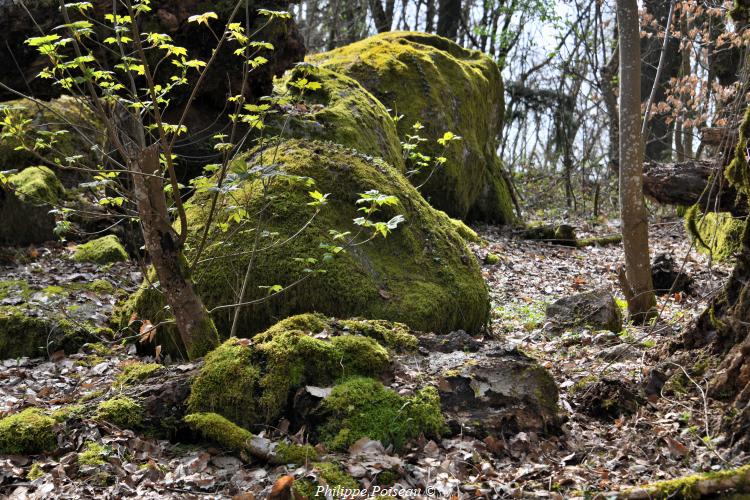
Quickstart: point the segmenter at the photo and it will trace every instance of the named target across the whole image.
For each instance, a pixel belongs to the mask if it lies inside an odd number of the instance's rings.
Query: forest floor
[[[730,267],[708,263],[707,257],[691,249],[679,220],[666,220],[651,226],[652,255],[667,253],[694,279],[693,293],[679,293],[659,298],[661,319],[648,327],[627,326],[619,335],[578,328],[557,334],[545,326],[545,306],[558,298],[602,287],[617,293],[615,270],[622,258],[622,246],[571,248],[520,240],[494,227],[477,228],[486,244],[472,247],[481,261],[488,251],[500,255],[500,263],[482,266],[493,300],[492,336],[534,356],[551,372],[560,390],[560,408],[566,420],[559,435],[541,436],[523,432],[506,438],[478,440],[463,435],[439,442],[417,442],[397,456],[375,442],[362,444],[350,454],[330,456],[366,487],[383,469],[401,470],[397,485],[432,492],[437,498],[580,498],[639,484],[736,466],[749,461],[747,456],[730,456],[718,428],[724,409],[720,403],[705,399],[705,383],[712,364],[691,352],[690,365],[683,368],[691,377],[673,377],[659,396],[643,398],[641,389],[648,379],[648,370],[669,357],[668,347],[702,310],[727,279]],[[137,495],[143,498],[225,498],[245,492],[241,499],[266,498],[275,481],[284,474],[299,477],[318,474],[314,468],[248,464],[204,444],[175,444],[111,426],[86,418],[58,436],[58,452],[41,457],[0,457],[0,495],[15,498],[117,498]],[[152,360],[136,355],[134,346],[117,346],[108,351],[94,346],[72,355],[54,355],[49,359],[17,359],[0,362],[0,414],[33,405],[52,410],[71,403],[93,405],[118,391],[116,376],[127,363]],[[0,263],[0,280],[13,279],[38,266],[43,273],[82,273],[78,267],[65,267],[62,248],[42,249],[31,264]],[[138,281],[137,269],[119,267],[115,275],[128,290]],[[76,465],[83,450],[95,451],[90,465]],[[617,231],[605,223],[590,232],[599,236]],[[34,480],[27,478],[32,466],[41,473]],[[98,297],[99,307],[106,312],[111,305]],[[586,236],[586,223],[579,223],[579,235]],[[75,300],[85,302],[96,298],[79,296]],[[187,363],[176,368],[188,370],[193,366]],[[85,269],[94,275],[101,270]]]

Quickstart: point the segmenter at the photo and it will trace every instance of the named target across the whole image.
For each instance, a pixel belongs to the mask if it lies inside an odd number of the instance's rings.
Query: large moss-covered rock
[[[36,166],[26,168],[15,174],[8,176],[5,184],[0,182],[0,227],[0,246],[21,246],[40,243],[54,239],[55,217],[49,212],[60,200],[64,194],[64,189],[57,177],[49,168],[42,166]]]
[[[742,250],[742,236],[745,224],[745,218],[736,218],[727,212],[710,212],[702,215],[697,206],[693,206],[685,213],[686,228],[697,249],[702,252],[711,255],[715,261],[724,261],[732,259]]]
[[[257,167],[262,154],[276,154],[274,164],[288,175],[309,177],[316,181],[315,190],[330,194],[329,202],[304,230],[297,234],[313,215],[309,185],[294,179],[277,179],[264,200],[258,182],[243,182],[220,202],[217,222],[210,229],[211,239],[221,243],[208,246],[195,270],[197,288],[208,308],[235,303],[237,284],[241,282],[250,259],[254,235],[253,222],[238,225],[228,219],[238,205],[249,214],[257,214],[262,208],[267,219],[262,229],[273,238],[263,238],[250,275],[250,286],[243,300],[251,301],[268,296],[268,291],[260,286],[289,285],[304,277],[309,257],[323,262],[321,243],[331,243],[330,230],[358,232],[352,220],[361,215],[356,202],[361,193],[373,190],[399,197],[398,205],[384,207],[377,217],[384,222],[399,214],[406,220],[385,239],[379,238],[358,245],[323,264],[324,273],[308,277],[278,296],[257,304],[244,307],[239,319],[238,335],[246,337],[263,330],[278,319],[305,312],[315,311],[341,318],[356,316],[404,322],[416,330],[442,332],[460,329],[475,333],[485,325],[489,310],[488,292],[477,263],[449,219],[429,205],[398,171],[384,162],[329,143],[291,140],[269,150],[252,152],[241,159],[243,169]],[[133,312],[155,324],[166,317],[159,292],[144,288],[124,307],[123,322],[127,323]],[[191,259],[209,209],[208,195],[198,193],[191,201],[187,209],[190,228],[187,255]],[[217,328],[226,335],[230,329],[232,311],[228,309],[212,314]]]
[[[68,353],[76,352],[80,346],[87,342],[99,339],[104,332],[94,318],[102,307],[93,301],[82,304],[66,300],[69,296],[83,292],[99,294],[111,293],[111,291],[101,291],[98,282],[45,287],[34,286],[23,280],[0,281],[0,359],[28,356],[33,357],[45,356],[59,350],[63,350]]]
[[[400,171],[405,170],[400,141],[395,122],[384,105],[356,81],[344,75],[328,69],[305,65],[288,72],[276,90],[277,94],[293,96],[299,103],[293,111],[281,118],[285,125],[284,136],[301,138],[329,140],[357,150],[365,154],[381,157]],[[303,80],[320,84],[320,89],[302,91],[288,83]]]
[[[513,221],[512,205],[508,187],[501,174],[501,167],[497,154],[497,137],[501,130],[504,109],[502,80],[496,63],[480,52],[464,49],[450,40],[434,35],[409,32],[389,32],[378,35],[329,52],[309,57],[310,62],[342,73],[355,79],[396,114],[405,116],[397,126],[402,137],[409,133],[414,122],[421,122],[425,128],[420,133],[431,140],[424,145],[428,154],[439,156],[444,151],[435,141],[447,131],[460,135],[463,141],[449,147],[446,152],[447,161],[420,190],[434,206],[457,218],[505,223]],[[429,173],[423,172],[412,179],[415,185],[422,185]]]
[[[36,103],[27,99],[21,99],[0,104],[0,118],[5,114],[13,125],[24,131],[20,138],[10,136],[0,139],[0,170],[22,170],[27,167],[39,164],[40,156],[51,162],[58,157],[64,166],[65,159],[80,156],[85,157],[90,165],[101,162],[101,147],[105,142],[104,128],[92,110],[85,101],[68,96],[64,96],[47,102]],[[71,187],[83,180],[87,180],[90,176],[80,170],[60,168],[55,172],[67,187]],[[42,144],[52,142],[52,150]],[[37,143],[37,137],[44,140]]]

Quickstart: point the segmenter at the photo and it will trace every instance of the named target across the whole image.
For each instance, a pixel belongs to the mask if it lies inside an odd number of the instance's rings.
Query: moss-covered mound
[[[55,175],[49,168],[42,166],[26,168],[15,174],[8,176],[6,184],[0,183],[0,245],[15,246],[21,246],[35,244],[54,239],[55,217],[48,212],[58,203],[65,193],[63,186]],[[4,170],[3,166],[0,162],[0,170]]]
[[[375,379],[388,375],[391,370],[391,352],[378,342],[390,343],[397,349],[416,349],[416,339],[403,325],[363,320],[340,321],[313,314],[290,317],[250,340],[232,338],[208,355],[200,372],[193,382],[187,408],[193,416],[186,418],[190,424],[208,438],[220,442],[218,437],[205,430],[197,423],[224,419],[245,429],[257,430],[287,417],[296,428],[306,424],[313,438],[335,449],[344,449],[362,437],[367,436],[398,447],[422,434],[437,438],[446,430],[437,390],[428,386],[411,396],[403,396],[384,386]],[[279,449],[282,463],[296,461],[292,455]],[[227,441],[222,444],[231,449],[243,449]]]
[[[742,245],[742,237],[745,224],[745,218],[735,218],[729,213],[722,213],[710,212],[702,215],[697,206],[689,208],[685,215],[687,230],[696,246],[701,252],[711,255],[715,261],[725,261],[733,258],[740,252]]]
[[[413,123],[420,122],[426,127],[419,134],[431,140],[425,143],[425,153],[439,157],[444,149],[434,141],[448,131],[463,137],[461,142],[452,144],[446,152],[447,161],[421,189],[427,199],[435,206],[458,218],[503,223],[513,222],[512,204],[508,187],[501,174],[501,166],[496,154],[497,137],[501,130],[504,108],[502,80],[497,64],[481,52],[464,49],[450,40],[434,35],[410,32],[388,32],[328,52],[309,57],[309,61],[352,77],[395,113],[405,117],[397,123],[401,138],[411,132]],[[429,173],[423,172],[412,179],[415,185],[422,185]]]
[[[28,356],[33,357],[45,356],[61,349],[68,353],[76,352],[84,343],[100,340],[104,331],[92,318],[99,307],[93,302],[82,304],[72,303],[66,298],[73,294],[79,294],[83,291],[100,294],[99,282],[45,287],[33,286],[24,280],[0,281],[0,301],[15,305],[0,305],[0,359]]]
[[[358,375],[374,376],[388,371],[390,360],[388,352],[372,338],[356,335],[338,335],[325,340],[311,336],[313,331],[284,328],[275,328],[256,337],[253,342],[235,339],[230,339],[209,354],[199,375],[193,384],[189,404],[190,412],[216,412],[244,427],[276,421],[287,408],[291,397],[297,389],[305,385],[323,386],[343,377]]]
[[[391,165],[403,172],[404,166],[400,141],[394,120],[389,114],[385,106],[355,80],[346,76],[328,69],[311,66],[301,66],[287,73],[276,89],[277,94],[293,96],[296,101],[302,96],[301,100],[292,113],[285,115],[282,119],[285,123],[284,136],[289,137],[328,140],[357,150],[365,154],[381,157]],[[288,83],[303,80],[320,84],[320,89],[301,91]]]
[[[22,455],[27,454],[32,454],[55,449],[56,441],[54,429],[56,421],[35,408],[29,408],[18,413],[11,415],[0,420],[0,454]]]
[[[116,235],[108,235],[79,245],[76,249],[72,257],[76,262],[90,262],[100,264],[128,261],[128,254]]]
[[[210,239],[219,243],[208,246],[196,268],[195,277],[197,288],[208,308],[235,303],[237,284],[241,283],[251,258],[256,223],[254,218],[239,224],[230,219],[240,206],[247,214],[264,213],[260,249],[254,260],[245,302],[268,297],[268,286],[296,284],[278,296],[243,308],[239,321],[238,335],[248,337],[273,324],[276,319],[312,311],[343,318],[355,316],[404,322],[416,330],[442,333],[460,329],[470,332],[478,332],[487,320],[489,309],[488,293],[477,262],[448,218],[431,207],[397,170],[383,162],[330,143],[292,140],[248,155],[235,167],[250,170],[257,168],[261,160],[283,170],[287,176],[305,176],[315,180],[314,190],[330,194],[328,203],[311,222],[310,185],[293,178],[277,179],[264,198],[258,182],[243,182],[219,203],[217,224],[211,226]],[[359,232],[352,220],[361,216],[357,199],[370,190],[399,197],[396,206],[386,206],[375,216],[378,221],[387,221],[399,214],[406,220],[386,238],[379,238],[359,244],[326,262],[321,243],[341,244],[342,240],[332,241],[330,230]],[[161,295],[144,288],[123,309],[123,322],[127,322],[133,312],[155,324],[165,318]],[[187,208],[190,227],[187,256],[191,259],[209,209],[208,195],[197,193]],[[218,330],[225,335],[230,331],[232,310],[224,309],[212,315]],[[317,266],[326,271],[304,278],[306,268]],[[366,234],[359,233],[357,244],[366,239]]]

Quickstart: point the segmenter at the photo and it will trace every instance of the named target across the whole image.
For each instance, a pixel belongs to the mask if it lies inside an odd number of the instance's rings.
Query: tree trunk
[[[160,170],[158,145],[152,145],[141,152],[136,161],[132,166],[135,197],[146,247],[160,283],[160,287],[173,314],[182,340],[190,360],[203,356],[219,344],[218,334],[200,298],[197,294],[190,279],[185,260],[180,251],[178,239],[170,223]]]
[[[669,41],[665,55],[663,71],[657,83],[656,76],[664,39],[655,34],[664,33],[667,22],[670,5],[670,1],[664,0],[645,0],[644,5],[648,13],[652,15],[657,24],[654,28],[644,27],[644,31],[651,32],[655,36],[639,39],[642,56],[640,88],[642,99],[646,101],[651,93],[652,88],[656,87],[652,109],[652,114],[649,121],[647,137],[642,138],[646,141],[645,150],[645,159],[655,161],[667,161],[671,159],[672,147],[672,134],[673,124],[666,123],[668,116],[655,111],[656,105],[665,99],[667,87],[665,83],[677,76],[681,63],[679,38],[672,37]]]
[[[437,34],[453,40],[456,39],[460,23],[461,9],[461,0],[439,0],[438,11],[438,17]]]
[[[650,266],[647,213],[643,197],[643,150],[641,134],[640,55],[640,40],[637,0],[617,0],[617,14],[619,26],[620,91],[619,144],[620,172],[620,204],[626,277],[633,296],[628,305],[630,316],[637,321],[643,321],[655,313],[655,301]]]
[[[370,11],[374,20],[376,29],[380,33],[390,31],[392,26],[395,4],[395,0],[386,0],[386,4],[384,7],[380,0],[369,0]]]

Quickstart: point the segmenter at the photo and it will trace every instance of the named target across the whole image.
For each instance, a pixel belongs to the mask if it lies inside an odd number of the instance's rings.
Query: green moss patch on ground
[[[56,421],[36,408],[28,408],[20,412],[0,419],[0,454],[21,455],[38,453],[52,450],[56,447],[55,429]]]
[[[108,235],[82,244],[77,247],[72,257],[76,262],[90,262],[100,264],[106,264],[127,261],[129,257],[123,246],[115,235]]]
[[[191,412],[216,412],[244,427],[250,428],[260,423],[271,423],[278,419],[286,409],[291,396],[300,386],[309,385],[323,386],[343,377],[355,375],[374,375],[387,371],[389,366],[389,356],[386,350],[373,340],[367,337],[348,335],[337,336],[326,340],[315,338],[300,330],[277,331],[273,336],[262,334],[257,341],[252,343],[231,338],[208,355],[199,375],[193,383],[191,395],[188,404]]]
[[[496,155],[497,136],[501,130],[504,111],[503,84],[497,64],[481,52],[464,49],[450,40],[434,35],[411,32],[390,32],[380,34],[328,52],[307,57],[309,62],[340,72],[356,80],[395,113],[405,117],[397,123],[401,137],[411,132],[413,123],[420,122],[425,126],[419,134],[431,140],[425,152],[432,156],[440,156],[444,150],[435,141],[448,131],[463,137],[460,142],[451,146],[446,153],[447,161],[421,189],[426,198],[436,207],[457,218],[510,223],[514,217],[509,189],[502,176],[500,162]],[[430,173],[424,172],[413,179],[414,185],[421,185]]]
[[[97,407],[95,418],[109,422],[119,427],[132,429],[140,426],[143,420],[143,410],[140,404],[131,398],[122,396],[117,396],[100,403]]]
[[[9,181],[15,194],[24,202],[35,205],[43,204],[52,205],[56,205],[60,199],[64,196],[64,189],[54,172],[47,167],[43,166],[37,166],[24,169],[18,173],[9,177]]]

